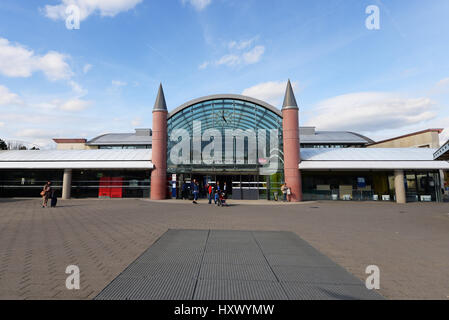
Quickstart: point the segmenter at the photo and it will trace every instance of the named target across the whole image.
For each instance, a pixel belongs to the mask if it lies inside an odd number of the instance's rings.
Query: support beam
[[[71,194],[72,176],[72,169],[66,169],[64,170],[63,179],[62,198],[64,200],[70,199],[71,198]]]
[[[406,202],[406,196],[404,178],[404,171],[402,170],[395,170],[394,182],[395,186],[396,202],[399,204],[405,204]]]

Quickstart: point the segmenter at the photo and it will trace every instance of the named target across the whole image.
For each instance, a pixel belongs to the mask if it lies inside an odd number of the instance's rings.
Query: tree
[[[0,140],[0,150],[7,150],[8,148],[7,144],[1,139]]]
[[[6,149],[11,150],[27,150],[26,146],[20,142],[18,141],[8,141],[7,146],[8,148]]]

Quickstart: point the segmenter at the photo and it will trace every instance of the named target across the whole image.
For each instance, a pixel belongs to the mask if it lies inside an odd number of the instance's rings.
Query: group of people
[[[227,195],[227,187],[226,182],[224,182],[223,189],[222,191],[219,183],[215,185],[213,185],[209,183],[206,185],[207,194],[208,198],[208,203],[212,205],[212,199],[214,200],[214,204],[218,206],[227,206],[227,201],[226,203]]]
[[[204,190],[206,193],[209,205],[210,203],[211,205],[214,200],[214,204],[218,206],[228,206],[226,201],[227,197],[227,186],[225,181],[222,190],[219,183],[215,184],[208,183],[204,186]],[[194,179],[191,184],[190,189],[193,195],[193,199],[192,203],[197,204],[198,199],[200,195],[200,186],[198,180]],[[186,198],[187,188],[183,184],[183,198]]]
[[[42,190],[40,194],[42,198],[42,208],[44,208],[48,207],[48,200],[51,199],[51,206],[52,208],[56,207],[57,201],[57,196],[55,190],[53,189],[50,181],[46,181],[48,182],[44,185]]]

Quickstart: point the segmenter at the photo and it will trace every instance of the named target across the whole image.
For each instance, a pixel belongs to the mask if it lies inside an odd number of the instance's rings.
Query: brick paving
[[[379,265],[381,272],[381,295],[391,299],[449,299],[449,204],[415,204],[399,205],[391,203],[321,202],[292,205],[271,205],[248,203],[234,205],[228,208],[218,208],[202,203],[195,206],[188,202],[155,202],[140,200],[78,200],[60,201],[60,207],[52,209],[41,209],[39,199],[0,199],[0,299],[92,299],[163,234],[169,229],[255,230],[292,231],[361,280],[365,279],[365,267],[372,264]],[[78,265],[81,271],[81,290],[68,291],[65,287],[67,265]]]

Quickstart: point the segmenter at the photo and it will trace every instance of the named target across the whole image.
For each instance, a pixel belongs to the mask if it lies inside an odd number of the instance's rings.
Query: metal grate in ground
[[[316,299],[383,299],[377,292],[367,290],[363,283],[296,235],[289,232],[202,230],[169,230],[153,245],[106,287],[96,298],[102,300],[136,299],[141,300],[239,300]]]

